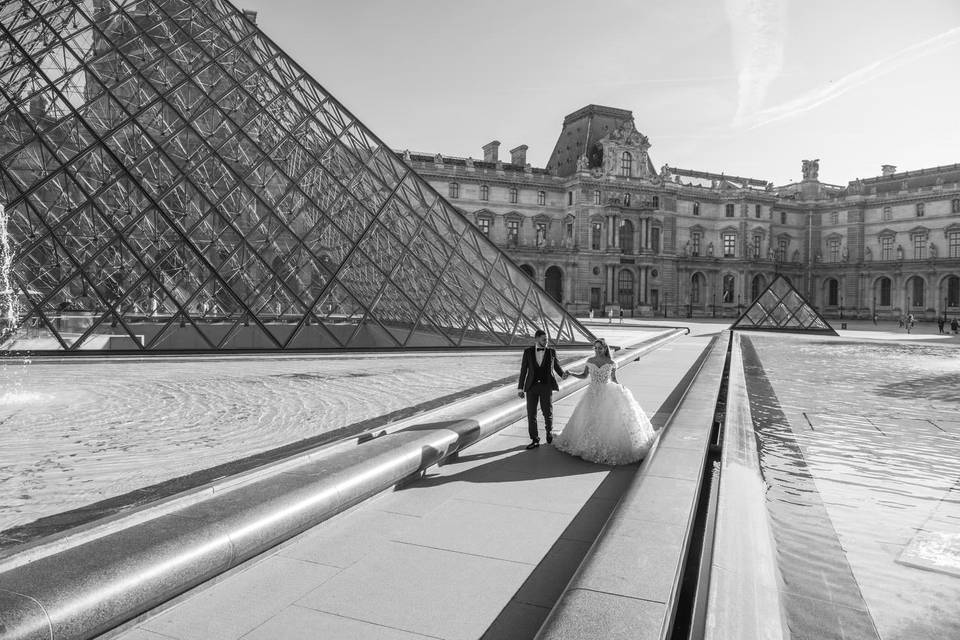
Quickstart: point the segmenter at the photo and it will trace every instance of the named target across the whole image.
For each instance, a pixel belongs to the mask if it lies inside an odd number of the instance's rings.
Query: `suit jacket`
[[[522,360],[520,375],[518,383],[518,389],[528,391],[533,384],[536,377],[538,367],[536,359],[535,347],[531,346],[524,350]],[[543,357],[542,363],[539,368],[543,374],[547,377],[553,390],[558,390],[559,388],[556,378],[550,374],[551,369],[561,376],[564,372],[558,361],[555,349],[547,347]]]

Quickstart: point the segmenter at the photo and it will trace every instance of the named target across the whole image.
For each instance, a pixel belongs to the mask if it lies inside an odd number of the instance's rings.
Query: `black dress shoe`
[[[553,434],[549,430],[546,434],[546,441],[548,444],[552,443],[553,439]]]
[[[535,440],[526,446],[526,449],[529,450],[534,449],[540,446],[540,444],[539,440]]]

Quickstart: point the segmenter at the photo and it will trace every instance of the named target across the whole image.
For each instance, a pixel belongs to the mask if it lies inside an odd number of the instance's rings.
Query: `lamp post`
[[[741,295],[742,294],[738,293],[738,298],[737,309],[738,317],[741,313]]]
[[[712,316],[715,317],[716,315],[716,311],[715,298],[716,296],[715,291],[712,295],[712,302],[711,306],[712,312]]]
[[[841,295],[840,304],[840,319],[842,320],[844,317],[844,299]]]

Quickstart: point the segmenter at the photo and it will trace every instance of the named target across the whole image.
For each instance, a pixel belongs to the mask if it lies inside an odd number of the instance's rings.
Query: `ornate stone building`
[[[403,152],[404,158],[551,294],[574,313],[624,311],[624,316],[735,316],[760,293],[778,272],[784,274],[824,316],[836,318],[896,317],[911,312],[918,318],[960,314],[960,164],[897,173],[894,166],[884,165],[880,176],[839,186],[818,181],[819,160],[803,160],[801,182],[779,186],[756,179],[664,166],[657,172],[649,156],[650,140],[636,129],[631,111],[590,104],[567,116],[547,167],[535,168],[526,162],[526,144],[512,149],[509,163],[500,159],[498,140],[485,145],[483,160]]]

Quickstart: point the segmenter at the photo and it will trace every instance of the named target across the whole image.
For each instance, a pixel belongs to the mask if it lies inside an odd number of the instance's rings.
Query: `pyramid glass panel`
[[[184,351],[509,346],[541,327],[560,344],[590,343],[593,337],[382,142],[230,3],[220,0],[61,0],[53,2],[4,4],[0,11],[0,192],[3,280],[0,286],[0,349],[11,351]]]
[[[760,294],[730,328],[736,330],[754,330],[827,333],[837,335],[831,326],[809,305],[801,294],[782,276],[778,275],[767,288]]]

